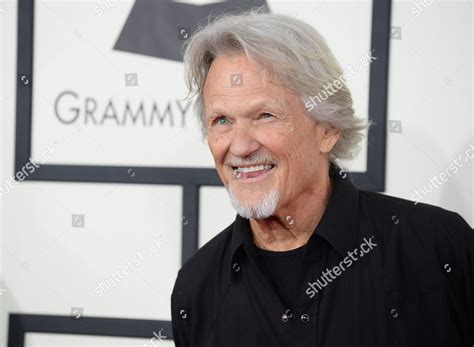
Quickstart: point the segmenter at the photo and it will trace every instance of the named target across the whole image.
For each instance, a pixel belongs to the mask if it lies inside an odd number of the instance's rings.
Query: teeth
[[[263,170],[267,170],[272,168],[272,165],[267,164],[265,165],[261,165],[246,167],[239,167],[233,171],[237,174],[252,172]]]

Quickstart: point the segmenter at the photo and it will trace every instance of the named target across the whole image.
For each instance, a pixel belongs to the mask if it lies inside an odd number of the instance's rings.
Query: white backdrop
[[[60,149],[45,164],[138,165],[188,167],[213,167],[213,161],[208,148],[202,141],[188,100],[183,100],[186,94],[182,63],[113,49],[116,41],[130,13],[134,0],[117,2],[98,15],[95,10],[99,1],[37,1],[34,26],[33,123],[32,150],[33,157],[39,156],[54,140],[61,143]],[[359,61],[368,53],[377,56],[370,51],[371,1],[323,3],[319,4],[313,1],[295,2],[268,1],[272,11],[296,16],[317,27],[330,44],[343,67],[353,66],[348,83],[354,94],[354,105],[360,117],[368,118],[368,96],[369,66],[362,66]],[[359,158],[349,165],[353,170],[365,171],[365,149]],[[136,74],[137,86],[125,86],[124,76],[128,73]],[[342,9],[353,15],[344,22],[335,21],[340,15]],[[83,127],[79,136],[74,136],[75,126]],[[132,121],[132,113],[138,116],[136,123]],[[59,118],[66,122],[76,120],[70,124],[60,123]],[[158,119],[159,115],[164,118],[161,123]],[[129,113],[124,111],[128,103]],[[91,110],[88,116],[86,110]]]
[[[7,319],[9,312],[69,315],[72,306],[84,308],[84,315],[170,320],[169,298],[176,274],[180,266],[181,234],[181,186],[127,184],[38,182],[25,181],[0,198],[0,345],[6,345]],[[93,97],[103,106],[112,96],[119,104],[126,99],[136,102],[155,100],[163,105],[184,96],[181,64],[110,50],[133,3],[124,0],[98,16],[94,11],[96,1],[87,1],[71,10],[61,2],[50,1],[47,8],[37,10],[49,20],[38,24],[35,61],[35,80],[43,86],[34,96],[33,153],[40,153],[54,139],[68,136],[71,140],[50,159],[50,163],[73,163],[211,167],[213,162],[205,144],[201,143],[197,126],[190,112],[186,128],[129,128],[125,131],[111,122],[105,127],[88,128],[80,136],[68,135],[71,128],[60,126],[51,111],[55,99],[65,88],[77,91],[83,104],[85,96]],[[435,1],[431,6],[428,2],[394,0],[391,25],[401,27],[401,39],[391,39],[389,77],[388,120],[401,120],[403,133],[387,133],[387,158],[386,193],[409,199],[435,175],[443,171],[473,144],[472,82],[473,4],[468,1]],[[313,24],[324,36],[343,66],[350,64],[370,50],[367,34],[370,29],[369,1],[313,1],[314,11],[307,11],[308,1],[289,6],[287,2],[270,2],[271,10],[295,15]],[[17,1],[0,2],[1,122],[0,181],[3,185],[14,173],[16,40]],[[457,211],[473,226],[473,160],[468,160],[450,179],[426,196],[423,201]],[[233,221],[235,215],[224,188],[206,187],[201,189],[200,246]],[[159,250],[147,257],[113,288],[99,296],[94,289],[116,269],[124,265],[139,251],[151,246],[158,235],[163,237]],[[142,345],[147,340],[48,336],[28,334],[27,345],[70,344]],[[357,74],[350,82],[358,115],[367,116],[366,90],[368,81],[368,69]],[[138,72],[139,87],[124,87],[123,73]],[[85,228],[71,227],[71,214],[85,214]],[[365,158],[363,154],[350,166],[355,170],[364,170]],[[88,65],[86,72],[70,61]],[[424,8],[417,16],[413,8]],[[69,60],[55,58],[64,54]],[[108,90],[112,82],[117,90]],[[62,30],[51,30],[59,24]],[[95,29],[99,22],[102,30]]]

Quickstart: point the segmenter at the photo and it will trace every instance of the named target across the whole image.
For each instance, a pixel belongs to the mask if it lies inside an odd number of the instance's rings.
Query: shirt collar
[[[345,172],[331,162],[330,171],[330,177],[333,178],[333,190],[329,201],[323,216],[309,240],[305,252],[305,256],[310,256],[316,252],[311,252],[312,248],[317,246],[317,235],[321,236],[343,257],[347,255],[347,252],[354,249],[356,245],[355,239],[358,222],[358,209],[359,193],[357,188],[352,184],[350,173]],[[231,252],[229,268],[232,272],[232,265],[234,261],[234,255],[237,249],[242,245],[246,243],[253,243],[250,224],[249,220],[237,214],[233,226],[231,242]]]

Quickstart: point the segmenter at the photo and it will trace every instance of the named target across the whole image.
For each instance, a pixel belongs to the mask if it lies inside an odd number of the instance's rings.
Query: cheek
[[[295,136],[295,132],[294,125],[290,123],[279,123],[279,124],[268,127],[262,130],[259,137],[262,143],[267,143],[272,145],[275,147],[279,146],[285,148],[294,141],[293,137]]]
[[[283,126],[277,128],[267,129],[261,132],[257,138],[263,147],[278,161],[280,161],[280,165],[290,165],[293,158],[297,153],[297,149],[295,146],[295,141],[293,138],[294,134],[286,129],[287,128]]]
[[[287,136],[282,139],[279,144],[278,155],[281,159],[282,157],[286,163],[288,171],[295,174],[306,172],[308,169],[316,159],[316,154],[317,152],[312,141],[308,141],[304,136],[294,136],[297,134],[293,134],[291,137]]]
[[[288,150],[288,143],[284,136],[280,136],[280,134],[276,133],[271,134],[267,132],[265,135],[257,138],[257,140],[260,144],[263,150],[274,159],[278,161],[285,157]]]
[[[319,153],[320,145],[321,145],[318,131],[314,128],[314,123],[307,123],[297,129],[295,129],[293,135],[290,140],[292,148],[298,153],[302,156],[315,159]]]
[[[223,136],[210,135],[209,137],[208,135],[208,145],[212,155],[214,159],[217,164],[223,164],[224,157],[226,152],[226,150],[228,147],[226,140]]]

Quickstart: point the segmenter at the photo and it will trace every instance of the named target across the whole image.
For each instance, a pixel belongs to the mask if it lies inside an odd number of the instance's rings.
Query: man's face
[[[337,134],[327,135],[326,128],[308,117],[299,96],[281,87],[270,80],[263,69],[243,55],[221,56],[217,57],[211,65],[205,84],[203,93],[208,133],[208,143],[215,162],[217,172],[230,194],[232,204],[239,214],[247,218],[265,218],[276,213],[281,208],[291,211],[293,199],[306,191],[314,190],[327,162],[327,154],[337,140]]]

